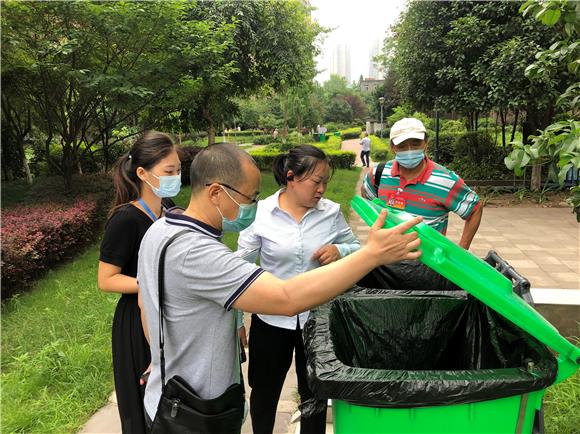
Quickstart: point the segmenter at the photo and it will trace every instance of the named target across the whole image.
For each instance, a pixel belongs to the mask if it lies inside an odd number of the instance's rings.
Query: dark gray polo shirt
[[[232,305],[264,270],[233,254],[231,250],[220,241],[221,232],[199,221],[178,213],[169,213],[152,225],[143,238],[139,252],[137,276],[142,295],[151,344],[152,370],[145,392],[145,407],[150,417],[154,419],[161,394],[158,330],[158,264],[161,248],[170,237],[185,228],[190,231],[175,240],[167,250],[165,261],[165,281],[164,322],[165,341],[166,381],[174,375],[180,375],[205,400],[221,395],[231,384],[238,381],[234,374],[235,350],[236,346]]]

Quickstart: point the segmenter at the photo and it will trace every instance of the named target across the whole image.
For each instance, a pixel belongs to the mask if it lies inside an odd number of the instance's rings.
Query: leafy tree
[[[554,32],[547,32],[532,21],[518,14],[518,4],[510,1],[492,2],[429,2],[413,1],[399,23],[394,27],[392,36],[386,39],[382,61],[385,67],[394,69],[403,99],[412,103],[414,107],[424,111],[434,109],[458,112],[466,116],[469,129],[477,129],[481,112],[496,108],[504,118],[507,110],[525,110],[528,127],[545,124],[550,116],[551,104],[550,93],[553,87],[542,89],[544,95],[531,91],[530,84],[522,75],[517,75],[528,58],[533,55],[534,47],[548,45],[554,37]],[[503,91],[509,88],[509,92],[504,96]],[[513,95],[518,95],[512,100],[508,99]]]
[[[191,20],[203,20],[220,25],[232,25],[232,42],[229,48],[216,57],[216,66],[222,68],[226,73],[217,79],[210,73],[199,75],[192,71],[191,79],[200,78],[202,91],[191,114],[197,127],[208,130],[208,143],[214,143],[215,127],[237,110],[233,98],[241,98],[256,94],[266,88],[277,92],[285,96],[292,86],[312,80],[315,74],[314,58],[318,52],[315,39],[322,30],[315,22],[310,19],[309,8],[302,2],[295,0],[283,2],[268,0],[257,2],[240,2],[228,0],[200,1],[190,15]],[[288,109],[287,103],[284,110],[284,119],[286,124]]]
[[[353,118],[353,112],[351,107],[345,99],[340,96],[335,97],[328,103],[326,111],[326,118],[327,122],[329,121],[343,123],[348,123],[352,122]]]
[[[562,75],[569,81],[573,81],[558,99],[557,106],[566,120],[555,122],[531,137],[531,143],[522,142],[514,143],[514,150],[505,160],[507,167],[521,173],[525,167],[530,165],[549,164],[552,177],[563,183],[567,173],[571,168],[580,169],[580,124],[577,120],[580,109],[580,99],[578,95],[580,72],[580,43],[578,39],[580,32],[580,3],[561,0],[540,1],[529,0],[519,8],[524,15],[532,15],[543,24],[557,29],[563,39],[556,42],[546,50],[538,52],[535,56],[537,60],[526,68],[526,75],[536,82],[557,81]],[[572,196],[569,200],[576,212],[578,221],[580,221],[580,187],[575,185],[572,189]],[[539,189],[539,180],[536,176],[533,187]]]
[[[20,100],[33,110],[39,128],[46,134],[45,155],[47,161],[63,175],[66,187],[70,189],[73,173],[80,171],[80,156],[91,151],[91,147],[100,140],[107,146],[112,129],[130,118],[136,118],[139,110],[155,100],[162,99],[178,80],[179,68],[173,67],[180,57],[176,24],[183,10],[184,2],[147,2],[143,3],[123,2],[21,2],[9,1],[3,3],[2,26],[2,79],[18,73],[21,77],[18,89]],[[52,158],[49,145],[56,139],[62,151],[59,158]]]
[[[28,184],[32,184],[32,177],[25,152],[25,141],[32,128],[32,121],[31,108],[26,104],[19,91],[20,85],[20,80],[25,71],[4,71],[2,75],[2,92],[1,97],[2,119],[2,132],[1,136],[2,156],[2,167],[3,173],[7,180],[10,180],[24,172]]]

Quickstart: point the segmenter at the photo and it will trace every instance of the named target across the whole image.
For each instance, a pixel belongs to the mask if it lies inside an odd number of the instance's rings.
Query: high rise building
[[[331,61],[330,73],[338,75],[344,77],[349,85],[351,81],[351,66],[350,47],[345,44],[338,44],[332,52]]]
[[[381,41],[376,39],[369,49],[369,69],[368,78],[375,79],[383,79],[383,74],[382,67],[373,61],[374,57],[380,54],[381,50]]]

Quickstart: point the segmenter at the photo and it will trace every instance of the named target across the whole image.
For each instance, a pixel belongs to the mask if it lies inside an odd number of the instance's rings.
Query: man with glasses
[[[389,206],[423,217],[424,222],[443,234],[447,231],[449,211],[456,212],[465,222],[459,245],[466,249],[469,248],[481,221],[482,211],[478,195],[466,185],[464,181],[457,174],[430,160],[426,153],[428,145],[428,137],[426,129],[420,120],[413,118],[404,118],[393,124],[390,133],[391,148],[395,155],[395,159],[372,168],[365,178],[361,190],[361,195],[370,200],[378,197]]]
[[[377,266],[420,257],[419,241],[415,232],[403,234],[422,219],[415,218],[392,229],[383,229],[386,213],[381,214],[372,228],[366,246],[344,258],[320,268],[283,280],[234,254],[221,240],[224,231],[238,231],[249,226],[254,219],[260,187],[261,175],[250,155],[233,144],[219,144],[207,147],[196,156],[190,168],[191,196],[187,209],[180,214],[169,212],[150,227],[144,237],[139,250],[138,279],[141,303],[150,340],[152,367],[145,395],[145,407],[149,425],[154,420],[161,394],[161,377],[159,344],[158,297],[158,266],[161,249],[170,238],[185,229],[185,233],[174,240],[167,250],[165,259],[164,328],[164,346],[166,378],[180,375],[202,399],[211,399],[221,395],[230,385],[239,381],[239,369],[235,368],[237,346],[232,308],[254,313],[292,316],[324,303],[345,291]]]

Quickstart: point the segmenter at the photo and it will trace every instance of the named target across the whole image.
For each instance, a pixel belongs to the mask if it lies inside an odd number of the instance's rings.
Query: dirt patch
[[[482,205],[489,207],[520,207],[543,208],[572,208],[566,201],[569,196],[568,191],[559,191],[539,192],[521,191],[513,193],[505,193],[494,191],[478,191]]]

